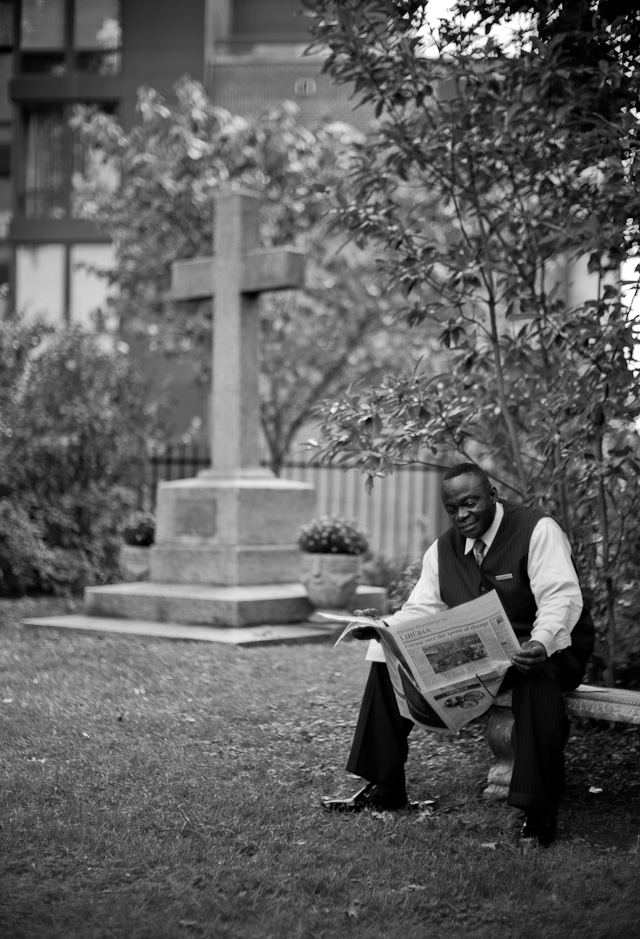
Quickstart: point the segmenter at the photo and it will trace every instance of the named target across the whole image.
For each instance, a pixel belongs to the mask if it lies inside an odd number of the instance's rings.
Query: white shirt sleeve
[[[583,598],[576,571],[571,558],[571,550],[567,537],[556,521],[550,518],[543,518],[536,524],[531,537],[528,560],[528,572],[531,588],[538,607],[530,639],[541,641],[549,655],[571,645],[571,632],[578,620],[583,608]]]
[[[390,616],[384,616],[385,622],[390,625],[400,623],[413,617],[417,614],[430,615],[447,609],[447,605],[440,598],[438,564],[437,539],[424,554],[421,574],[410,595],[400,611]],[[372,640],[367,651],[366,659],[370,661],[385,661],[380,643],[376,640]]]

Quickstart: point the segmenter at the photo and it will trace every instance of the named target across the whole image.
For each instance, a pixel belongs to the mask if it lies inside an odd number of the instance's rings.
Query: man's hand
[[[351,631],[351,636],[359,640],[365,640],[378,639],[378,635],[376,630],[370,627],[360,626]],[[353,610],[353,616],[362,616],[377,620],[381,623],[383,622],[377,609]]]
[[[529,640],[522,645],[520,651],[513,656],[512,663],[517,669],[523,673],[530,673],[542,668],[548,658],[546,650],[544,646],[541,642],[534,640]]]

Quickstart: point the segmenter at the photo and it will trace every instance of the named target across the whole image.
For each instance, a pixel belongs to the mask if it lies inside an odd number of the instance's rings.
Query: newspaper
[[[495,589],[483,597],[430,616],[419,616],[388,627],[379,619],[322,614],[327,618],[349,623],[336,641],[336,645],[356,627],[364,625],[375,629],[382,646],[401,715],[433,731],[454,732],[489,709],[497,695],[503,678],[520,646]]]

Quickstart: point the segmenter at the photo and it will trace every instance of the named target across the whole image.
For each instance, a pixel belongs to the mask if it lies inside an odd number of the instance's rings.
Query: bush
[[[371,586],[382,587],[388,590],[399,580],[408,563],[407,558],[391,558],[378,554],[371,553],[363,561],[361,565],[361,581]]]
[[[397,612],[407,600],[413,588],[419,579],[422,569],[422,559],[407,564],[400,572],[396,580],[390,584],[388,592],[389,607],[391,613]]]
[[[28,512],[13,498],[0,498],[0,596],[16,597],[24,594],[37,587],[41,579],[49,575],[53,559],[43,540],[41,527],[30,516]]]
[[[49,554],[34,556],[34,577],[28,576],[17,561],[12,574],[6,567],[4,581],[24,584],[24,589],[70,592],[92,582],[107,582],[118,577],[118,557],[123,519],[134,509],[151,445],[159,436],[162,404],[150,398],[144,378],[124,349],[106,349],[97,338],[73,327],[53,334],[41,327],[6,322],[0,323],[0,494],[22,508],[19,518],[25,525],[25,539],[38,533]]]

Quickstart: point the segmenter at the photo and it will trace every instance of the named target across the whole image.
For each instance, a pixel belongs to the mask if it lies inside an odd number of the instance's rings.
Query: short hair
[[[453,465],[445,471],[442,481],[443,483],[451,479],[456,478],[462,475],[471,475],[480,480],[487,489],[491,489],[492,484],[486,472],[477,464],[470,462],[464,462]]]

